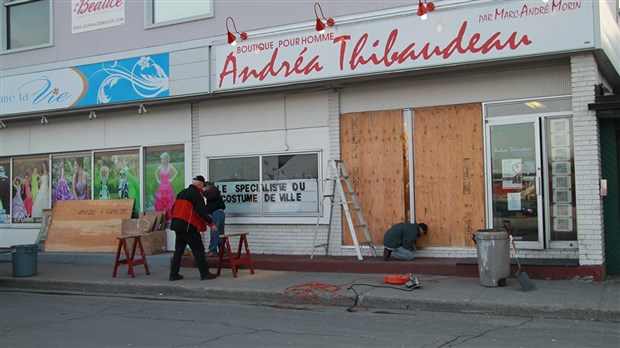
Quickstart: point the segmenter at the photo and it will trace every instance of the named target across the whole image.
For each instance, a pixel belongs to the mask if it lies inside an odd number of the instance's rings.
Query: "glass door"
[[[488,212],[494,227],[503,229],[505,221],[511,224],[514,239],[523,247],[531,249],[542,249],[544,245],[544,229],[542,188],[541,187],[542,163],[540,147],[540,125],[537,116],[519,116],[518,118],[512,117],[504,117],[496,119],[490,119],[487,125],[487,141],[490,154],[487,158],[488,175],[492,176],[487,182],[487,191],[489,203]]]

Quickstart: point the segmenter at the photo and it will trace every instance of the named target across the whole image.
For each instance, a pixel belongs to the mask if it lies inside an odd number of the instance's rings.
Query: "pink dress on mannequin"
[[[25,197],[23,200],[25,208],[26,208],[27,216],[31,216],[32,214],[33,203],[34,203],[32,198],[31,189],[30,185],[28,181],[24,180],[22,184],[23,193]]]
[[[171,220],[171,209],[173,205],[175,200],[175,195],[170,181],[171,171],[169,166],[168,168],[160,170],[160,183],[158,189],[156,193],[156,198],[155,202],[154,207],[156,211],[167,211],[167,220]]]

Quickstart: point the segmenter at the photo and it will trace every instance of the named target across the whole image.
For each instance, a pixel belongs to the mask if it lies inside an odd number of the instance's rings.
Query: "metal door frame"
[[[536,145],[543,175],[537,174],[540,183],[538,187],[542,196],[538,205],[543,207],[539,214],[544,217],[543,223],[539,223],[539,232],[542,232],[541,246],[553,249],[570,248],[574,249],[578,245],[577,241],[551,241],[551,216],[549,200],[551,199],[551,189],[549,183],[549,174],[547,166],[549,162],[547,151],[548,144],[546,125],[546,120],[557,117],[567,117],[572,119],[573,115],[572,95],[558,95],[545,97],[535,97],[489,102],[483,102],[483,117],[485,125],[483,136],[484,141],[485,185],[485,208],[488,228],[493,227],[492,184],[492,173],[490,173],[490,165],[491,161],[489,131],[491,125],[500,124],[521,123],[525,121],[536,123],[538,136]],[[517,242],[520,247],[527,248],[525,243]]]
[[[544,141],[541,126],[542,115],[533,114],[533,115],[506,116],[489,118],[485,120],[485,133],[484,137],[485,147],[485,165],[486,209],[487,227],[493,228],[493,184],[492,161],[492,155],[490,152],[491,141],[490,136],[491,126],[498,126],[529,123],[534,124],[534,148],[536,160],[536,180],[535,180],[537,200],[537,207],[538,241],[516,241],[520,248],[535,249],[543,249],[546,241],[546,237],[545,204],[544,190],[542,184],[542,172],[544,156],[542,152],[542,144]]]

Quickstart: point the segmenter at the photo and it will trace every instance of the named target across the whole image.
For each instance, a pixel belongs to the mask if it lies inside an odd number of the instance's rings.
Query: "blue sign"
[[[0,78],[0,116],[13,114],[69,108],[93,106],[160,98],[169,96],[169,53],[144,56],[95,64]]]
[[[101,63],[76,67],[75,69],[82,73],[88,82],[87,92],[74,107],[107,104],[165,97],[169,96],[169,53],[160,54]]]

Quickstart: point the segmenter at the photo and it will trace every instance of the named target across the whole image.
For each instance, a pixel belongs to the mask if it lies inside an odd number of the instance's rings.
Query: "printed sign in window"
[[[514,188],[518,189],[522,188],[523,165],[521,159],[503,159],[502,162],[502,187],[506,189],[507,188]]]
[[[125,0],[109,1],[94,1],[72,0],[72,34],[74,34],[117,26],[125,23]]]

